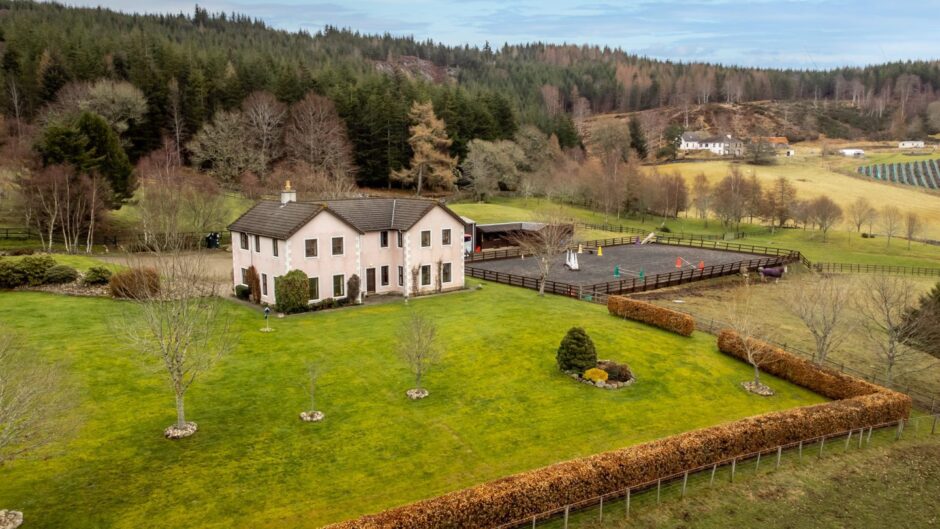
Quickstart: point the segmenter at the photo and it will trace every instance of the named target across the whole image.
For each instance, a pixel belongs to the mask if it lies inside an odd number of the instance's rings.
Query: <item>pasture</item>
[[[225,309],[240,346],[192,389],[187,399],[188,418],[200,424],[195,437],[177,442],[163,440],[161,430],[175,419],[172,394],[158,372],[111,335],[109,321],[135,306],[125,302],[22,292],[0,293],[0,319],[42,362],[61,362],[80,396],[72,413],[80,422],[78,431],[33,457],[2,468],[0,504],[26,511],[30,527],[312,527],[425,498],[528,469],[765,412],[822,402],[824,398],[769,375],[763,378],[778,393],[769,399],[747,393],[737,385],[751,376],[749,366],[719,353],[713,336],[697,333],[688,339],[607,315],[605,307],[553,296],[539,298],[533,291],[487,283],[481,288],[446,295],[293,316],[273,322],[275,333],[260,333],[261,313],[234,303]],[[630,387],[612,392],[575,383],[557,370],[554,354],[565,330],[582,325],[596,342],[599,357],[629,363],[639,380]],[[425,381],[431,397],[414,403],[404,396],[413,383],[403,363],[392,352],[397,330],[411,309],[428,314],[437,325],[445,352],[441,364]],[[301,423],[296,415],[305,408],[305,365],[313,360],[323,370],[317,406],[327,414],[323,424]]]

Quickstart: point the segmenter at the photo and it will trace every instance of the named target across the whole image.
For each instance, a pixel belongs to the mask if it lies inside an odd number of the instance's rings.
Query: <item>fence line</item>
[[[107,245],[116,246],[120,245],[144,243],[149,240],[166,240],[170,235],[161,233],[149,234],[142,232],[127,230],[119,231],[104,231],[95,233],[93,243],[97,245]],[[31,228],[14,227],[16,228],[0,228],[0,239],[21,240],[39,239],[49,234],[42,234]],[[171,235],[175,237],[183,237],[201,243],[209,233],[221,233],[221,243],[227,243],[229,239],[229,232],[225,227],[204,232],[185,232]],[[52,240],[55,244],[64,242],[62,235],[57,231],[52,234]],[[84,237],[81,237],[81,245],[84,245]]]
[[[913,275],[936,276],[940,276],[940,268],[913,267],[894,265],[878,265],[828,262],[820,262],[814,263],[807,261],[812,269],[818,272],[827,273],[883,273]]]
[[[796,451],[801,462],[804,457],[811,457],[810,449],[816,450],[816,457],[822,457],[828,440],[845,438],[845,442],[834,445],[830,450],[846,452],[852,447],[862,448],[871,446],[872,435],[876,430],[880,433],[890,429],[895,430],[894,441],[900,441],[904,436],[905,425],[913,425],[915,435],[922,431],[931,438],[937,433],[940,414],[916,417],[867,426],[809,438],[780,445],[730,458],[726,458],[647,481],[642,483],[562,506],[530,516],[514,520],[495,527],[494,529],[510,529],[526,526],[535,527],[539,521],[546,521],[564,515],[564,528],[568,529],[568,517],[574,511],[582,510],[599,505],[601,509],[599,517],[603,519],[603,504],[609,500],[621,500],[625,503],[626,517],[630,516],[630,501],[633,494],[656,490],[659,503],[663,485],[682,483],[682,496],[686,495],[689,477],[710,472],[709,486],[714,483],[716,471],[720,468],[723,470],[730,466],[730,478],[733,483],[738,467],[755,460],[754,470],[756,474],[760,468],[761,457],[767,455],[771,456],[775,470],[780,467],[784,452],[791,458]],[[923,422],[929,426],[920,427]]]

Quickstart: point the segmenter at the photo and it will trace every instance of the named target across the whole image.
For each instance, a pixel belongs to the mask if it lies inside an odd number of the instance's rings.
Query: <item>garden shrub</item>
[[[108,284],[112,275],[111,270],[105,267],[96,266],[88,269],[83,278],[83,283],[86,285],[101,285]]]
[[[260,304],[261,292],[260,276],[256,268],[252,265],[247,269],[246,278],[247,284],[249,291],[249,298],[252,304]]]
[[[592,341],[583,328],[577,327],[573,327],[567,333],[563,339],[557,352],[556,357],[557,363],[560,369],[564,371],[574,371],[581,373],[597,365],[597,359],[595,347]]]
[[[275,280],[275,292],[277,304],[277,311],[288,314],[308,311],[309,287],[308,278],[304,272],[300,270],[293,270]]]
[[[608,379],[608,373],[602,369],[596,368],[590,368],[584,372],[583,377],[593,382],[601,381],[605,383]]]
[[[686,470],[710,466],[715,463],[775,450],[777,446],[795,443],[805,439],[842,434],[848,431],[889,423],[909,416],[912,401],[908,396],[837,373],[830,373],[780,350],[777,362],[770,365],[785,378],[793,373],[795,383],[806,382],[811,389],[835,395],[862,393],[848,399],[755,416],[728,423],[684,433],[642,444],[559,463],[356,519],[331,525],[326,529],[364,529],[397,528],[428,529],[442,527],[493,527],[515,522],[531,520],[534,515],[650,483],[667,476],[681,475]],[[723,333],[725,348],[738,350],[740,344],[736,335]],[[833,391],[830,385],[837,374],[848,389]],[[822,372],[820,376],[813,376],[812,369]]]
[[[611,314],[647,324],[684,336],[691,336],[695,328],[694,319],[689,315],[654,305],[650,303],[635,300],[622,296],[608,296],[608,309]]]
[[[0,289],[12,289],[26,284],[26,276],[17,264],[8,260],[4,260],[0,259]]]
[[[347,282],[347,299],[352,303],[358,302],[360,291],[360,278],[356,273],[350,276]]]
[[[235,294],[238,299],[245,300],[249,300],[250,296],[250,289],[248,286],[239,284],[235,286]]]
[[[111,295],[116,298],[137,299],[144,298],[158,294],[160,290],[160,279],[159,274],[154,268],[130,268],[113,274],[109,281],[109,287]]]
[[[20,247],[22,248],[14,248],[7,251],[7,254],[11,256],[24,256],[33,255],[36,251],[32,248]]]
[[[608,373],[608,380],[618,382],[627,382],[633,379],[634,375],[628,365],[607,360],[598,362],[598,367]]]
[[[44,255],[38,256],[25,256],[16,264],[24,276],[27,284],[31,286],[35,286],[43,284],[46,272],[56,264],[55,260],[50,256]]]
[[[55,265],[47,270],[44,276],[43,281],[44,284],[64,284],[73,282],[77,280],[79,276],[78,272],[75,268],[65,265]]]

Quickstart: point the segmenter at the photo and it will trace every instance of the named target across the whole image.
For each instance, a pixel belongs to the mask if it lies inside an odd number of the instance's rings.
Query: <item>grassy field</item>
[[[810,230],[794,229],[780,230],[771,235],[765,228],[752,224],[743,224],[742,229],[748,236],[739,243],[798,250],[814,261],[884,264],[940,268],[940,247],[915,242],[908,251],[906,241],[894,238],[889,247],[885,238],[864,239],[857,233],[845,231],[831,231],[824,242],[820,233]],[[588,209],[552,203],[545,200],[511,198],[497,200],[491,203],[458,203],[451,206],[455,211],[480,223],[535,219],[544,210],[558,210],[578,221],[590,223],[603,223],[603,215]],[[680,217],[667,220],[665,224],[673,233],[712,234],[721,234],[727,229],[715,220],[709,221],[707,227],[702,219]],[[610,218],[611,223],[652,230],[663,224],[662,218],[648,217],[645,222],[635,218],[623,219]],[[577,233],[582,239],[614,237],[622,234],[590,230],[592,237],[585,237],[584,233]],[[936,204],[940,216],[940,198]]]
[[[751,285],[756,320],[763,324],[772,339],[811,352],[816,348],[813,338],[801,321],[783,308],[782,299],[786,297],[792,288],[799,288],[801,274],[791,274],[779,283],[755,283]],[[708,284],[691,285],[677,290],[650,293],[643,297],[666,308],[675,308],[692,313],[704,320],[728,321],[729,305],[735,296],[740,284],[739,278],[728,278],[721,283],[721,288],[714,288]],[[940,395],[940,360],[925,353],[914,352],[909,356],[903,357],[896,368],[896,384],[912,384]],[[830,354],[830,360],[867,372],[883,374],[883,360],[874,351],[872,345],[860,331],[851,333],[843,344]],[[940,278],[912,278],[919,291],[927,292]],[[865,279],[864,275],[835,276],[839,281],[859,283]],[[681,304],[674,303],[676,299],[681,300]]]
[[[424,498],[532,468],[764,412],[821,402],[822,397],[770,376],[765,378],[778,394],[770,399],[748,394],[736,385],[750,376],[749,366],[718,353],[713,337],[698,333],[688,339],[608,316],[604,307],[487,283],[484,288],[435,297],[297,316],[273,322],[277,332],[264,335],[260,313],[236,304],[229,306],[229,321],[240,338],[239,348],[194,387],[188,398],[188,417],[201,425],[196,437],[180,442],[165,441],[160,433],[174,418],[172,394],[159,374],[109,335],[108,319],[134,307],[124,302],[36,293],[0,293],[0,322],[19,335],[42,361],[62,361],[81,395],[75,412],[83,425],[77,433],[33,458],[5,466],[0,484],[0,505],[26,511],[30,527],[311,527]],[[565,331],[572,325],[584,326],[597,344],[599,356],[630,363],[639,381],[625,390],[605,391],[572,382],[555,368],[554,352]],[[409,402],[404,393],[413,381],[392,351],[395,333],[410,307],[433,317],[446,351],[441,365],[425,382],[432,395],[422,402]],[[297,420],[307,401],[302,386],[308,361],[315,361],[323,371],[318,407],[326,413],[326,421],[314,426]]]
[[[709,486],[709,474],[691,477],[686,498],[681,498],[681,483],[666,486],[661,493],[662,503],[657,506],[655,490],[635,495],[631,500],[631,516],[626,518],[624,500],[606,503],[602,522],[596,507],[571,516],[569,529],[618,529],[635,528],[678,529],[725,529],[729,527],[760,527],[770,529],[851,529],[867,527],[903,527],[911,529],[925,529],[940,526],[940,511],[933,507],[940,488],[940,434],[930,437],[922,431],[916,439],[894,441],[894,431],[875,432],[870,446],[859,449],[853,445],[846,454],[840,441],[820,458],[815,451],[801,460],[793,453],[785,454],[780,469],[774,470],[774,463],[766,460],[756,474],[753,462],[741,465],[732,484],[727,469],[719,471],[714,485]],[[561,529],[563,522],[557,520],[537,525],[541,529]]]
[[[802,198],[811,198],[821,195],[827,195],[845,209],[859,197],[864,197],[877,207],[892,203],[906,211],[914,211],[922,217],[926,225],[922,236],[940,240],[940,194],[909,186],[879,182],[872,179],[849,175],[857,166],[874,163],[885,163],[899,157],[906,161],[913,161],[919,158],[890,153],[881,156],[877,154],[863,160],[857,160],[834,156],[823,159],[817,156],[799,156],[794,159],[780,159],[778,164],[771,166],[759,166],[740,165],[745,175],[754,174],[767,185],[780,176],[788,177]],[[703,173],[714,183],[728,174],[729,161],[709,161],[671,164],[659,168],[661,172],[678,171],[687,178],[690,184],[695,175]]]

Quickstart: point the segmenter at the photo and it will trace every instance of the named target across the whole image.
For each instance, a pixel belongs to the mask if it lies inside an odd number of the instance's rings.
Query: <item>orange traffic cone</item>
[[[700,260],[699,265],[698,263],[698,268],[700,271],[704,270],[705,265],[703,260]]]
[[[681,257],[677,257],[675,266],[677,269],[682,267],[682,261]]]

